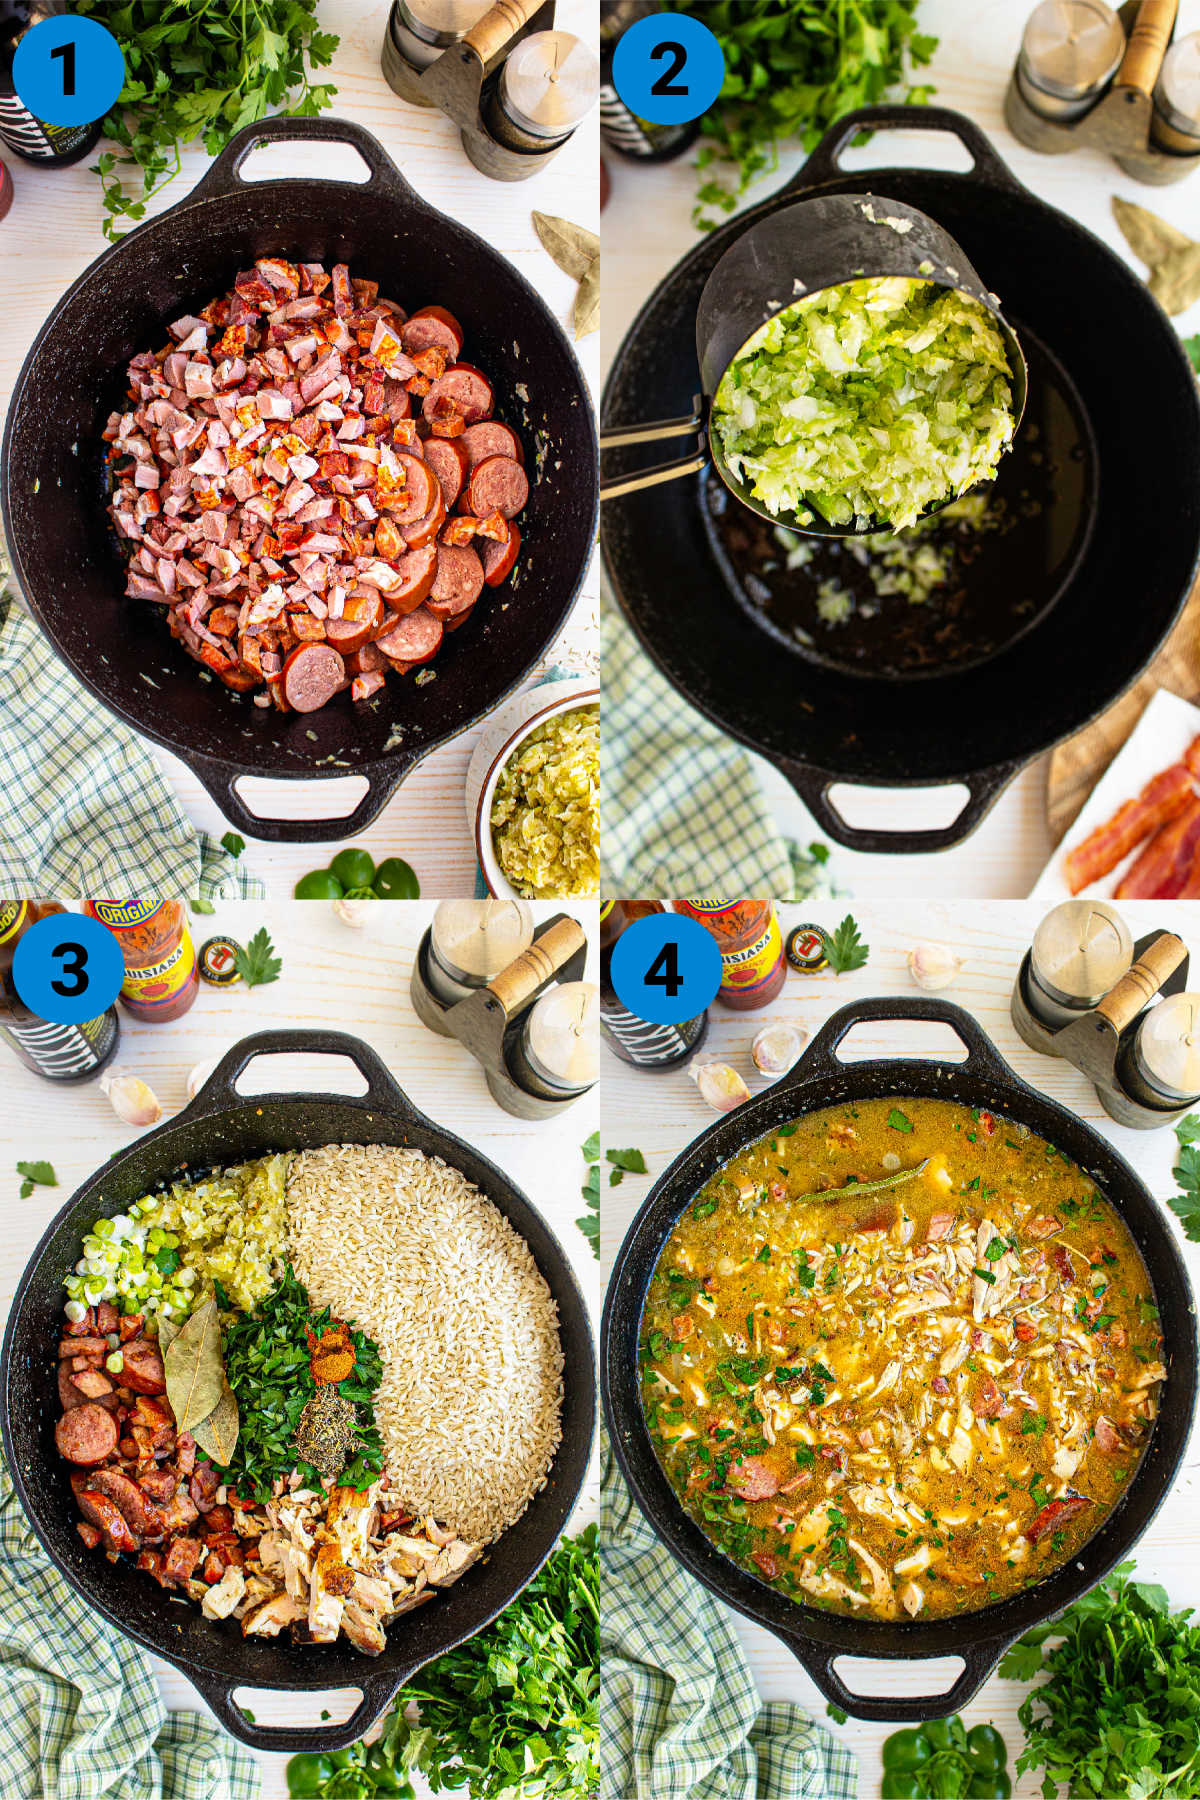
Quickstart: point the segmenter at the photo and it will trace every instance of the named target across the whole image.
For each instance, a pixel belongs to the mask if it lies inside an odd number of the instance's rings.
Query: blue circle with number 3
[[[722,961],[716,942],[700,923],[688,916],[669,913],[648,915],[624,929],[614,947],[611,962],[611,980],[621,1003],[635,1016],[655,1024],[675,1024],[699,1015],[714,999],[721,981]]]
[[[35,923],[19,940],[14,957],[12,975],[18,996],[37,1017],[55,1024],[77,1024],[100,1016],[117,998],[124,976],[124,961],[119,944],[102,923],[83,914],[56,914]]]
[[[110,111],[124,85],[126,63],[115,36],[95,19],[67,15],[45,19],[22,37],[13,59],[12,76],[18,99],[40,122],[59,127],[82,126],[103,117]]]
[[[691,15],[663,11],[639,20],[622,34],[613,56],[613,81],[618,94],[633,113],[649,122],[663,125],[686,123],[699,117],[713,105],[723,84],[725,69],[720,44],[711,30]]]

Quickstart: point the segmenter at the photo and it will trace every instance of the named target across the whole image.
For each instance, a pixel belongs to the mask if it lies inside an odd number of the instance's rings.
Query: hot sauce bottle
[[[17,944],[28,929],[45,918],[68,910],[57,901],[32,899],[0,902],[0,1037],[7,1041],[23,1063],[45,1079],[62,1083],[77,1083],[96,1078],[111,1061],[119,1044],[120,1022],[114,1005],[92,1019],[76,1024],[57,1024],[44,1020],[32,1012],[18,996],[11,975]]]
[[[133,1017],[148,1023],[171,1021],[185,1014],[193,1004],[198,990],[198,970],[184,904],[177,900],[84,901],[84,910],[107,927],[118,940],[127,969],[120,996],[122,1006]]]
[[[766,1005],[781,989],[787,973],[783,942],[771,900],[746,899],[733,901],[701,900],[674,900],[674,910],[698,921],[709,931],[721,951],[722,977],[716,1000],[734,1010],[754,1010]]]

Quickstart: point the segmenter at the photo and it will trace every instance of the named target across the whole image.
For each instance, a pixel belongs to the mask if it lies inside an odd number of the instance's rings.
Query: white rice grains
[[[555,1304],[525,1242],[492,1203],[459,1171],[420,1151],[379,1146],[332,1145],[296,1155],[290,1172],[287,1199],[290,1255],[313,1304],[355,1324],[377,1341],[384,1367],[375,1410],[395,1497],[408,1511],[433,1515],[472,1542],[491,1542],[519,1517],[542,1486],[561,1435],[562,1355]]]

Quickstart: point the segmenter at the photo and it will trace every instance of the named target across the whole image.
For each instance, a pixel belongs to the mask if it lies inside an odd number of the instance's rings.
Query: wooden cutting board
[[[1116,704],[1078,734],[1057,747],[1051,754],[1047,778],[1047,821],[1054,844],[1059,843],[1079,813],[1092,790],[1131,733],[1153,693],[1160,687],[1193,702],[1200,696],[1200,584],[1199,580],[1175,629],[1149,669]]]

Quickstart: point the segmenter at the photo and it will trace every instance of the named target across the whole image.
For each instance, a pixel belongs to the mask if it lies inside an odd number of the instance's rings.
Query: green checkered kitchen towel
[[[0,1794],[7,1800],[207,1800],[261,1800],[261,1772],[250,1753],[208,1719],[194,1712],[166,1715],[149,1659],[133,1642],[112,1628],[74,1592],[48,1559],[17,1500],[7,1469],[0,1459]]]
[[[207,833],[197,831],[185,817],[147,746],[80,686],[6,587],[9,570],[0,554],[0,890],[68,899],[127,889],[207,900],[263,897],[265,885]]]
[[[856,1759],[846,1745],[795,1703],[761,1702],[742,1648],[722,1607],[669,1555],[629,1496],[607,1442],[604,1446],[600,1547],[602,1570],[601,1634],[602,1742],[601,1800],[854,1800],[858,1788]]]
[[[699,892],[714,894],[750,893],[798,899],[834,893],[823,863],[785,839],[777,829],[747,752],[687,704],[643,653],[610,596],[606,596],[602,623],[603,673],[602,790],[604,798],[603,873],[605,891],[656,898]]]

